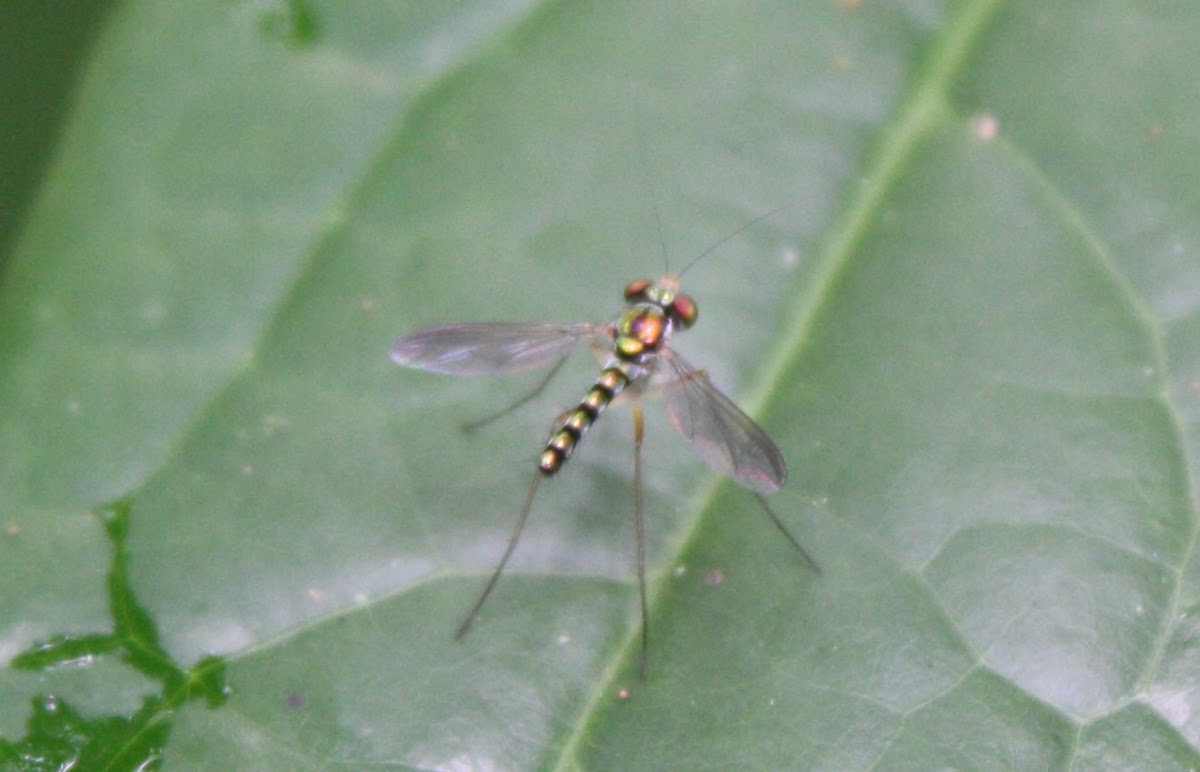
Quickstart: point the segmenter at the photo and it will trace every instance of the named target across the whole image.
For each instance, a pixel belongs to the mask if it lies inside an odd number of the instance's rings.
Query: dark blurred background
[[[91,48],[109,12],[115,7],[113,0],[73,0],[49,3],[44,0],[5,0],[0,6],[0,281],[6,271],[12,250],[46,167],[50,161],[71,107],[73,91]]]

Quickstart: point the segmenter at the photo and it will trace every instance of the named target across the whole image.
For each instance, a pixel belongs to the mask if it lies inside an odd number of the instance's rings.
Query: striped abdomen
[[[568,413],[548,441],[539,459],[539,469],[547,476],[556,473],[570,456],[586,431],[597,419],[603,411],[629,383],[629,377],[620,365],[613,365],[606,368],[578,405]]]

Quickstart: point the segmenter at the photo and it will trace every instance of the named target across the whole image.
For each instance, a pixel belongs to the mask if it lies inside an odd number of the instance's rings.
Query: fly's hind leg
[[[821,567],[788,529],[770,506],[763,494],[754,491],[754,495],[772,522],[816,573],[821,573]]]
[[[751,491],[771,521],[797,551],[808,565],[817,573],[821,573],[821,567],[802,545],[773,510],[763,494]],[[677,378],[655,383],[643,391],[643,396],[660,398],[677,392],[683,388],[688,379],[700,379],[707,383],[709,379],[707,370],[696,370],[686,374],[686,378]]]
[[[476,602],[455,633],[455,639],[461,639],[468,633],[474,621],[498,582],[518,544],[533,503],[537,490],[544,474],[539,471],[534,476],[516,523],[511,533],[505,551]]]
[[[645,681],[647,672],[649,631],[648,630],[648,609],[646,575],[646,559],[644,501],[641,452],[644,434],[644,416],[639,402],[634,402],[632,408],[634,427],[634,472],[636,551],[641,624],[641,641],[639,675],[641,681]]]

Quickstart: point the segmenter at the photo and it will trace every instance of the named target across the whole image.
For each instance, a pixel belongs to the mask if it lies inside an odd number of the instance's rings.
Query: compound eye
[[[698,309],[694,301],[688,296],[684,294],[677,294],[671,305],[671,312],[674,317],[682,327],[687,328],[694,324],[698,316]]]
[[[653,283],[650,279],[642,278],[630,282],[626,287],[624,291],[624,297],[627,302],[642,301],[647,300],[647,292]]]

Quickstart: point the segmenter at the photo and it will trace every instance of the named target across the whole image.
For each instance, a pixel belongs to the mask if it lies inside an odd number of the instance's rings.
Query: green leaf
[[[118,5],[85,66],[56,154],[27,210],[0,289],[0,574],[0,762],[40,757],[117,770],[141,761],[177,768],[1101,768],[1190,769],[1200,765],[1196,454],[1200,409],[1200,6],[1180,3],[626,3],[353,4],[273,1]],[[397,368],[386,355],[396,336],[430,324],[481,320],[608,321],[628,280],[682,266],[743,225],[778,209],[688,269],[684,289],[699,302],[700,322],[672,343],[764,426],[787,457],[791,479],[770,504],[822,566],[811,571],[742,488],[712,476],[650,403],[645,470],[651,592],[649,678],[640,683],[629,411],[611,409],[560,475],[543,485],[511,567],[465,641],[451,638],[505,546],[550,421],[583,394],[598,368],[581,352],[535,402],[476,433],[457,428],[536,386],[538,375],[460,380]],[[93,516],[120,498],[119,523]]]

